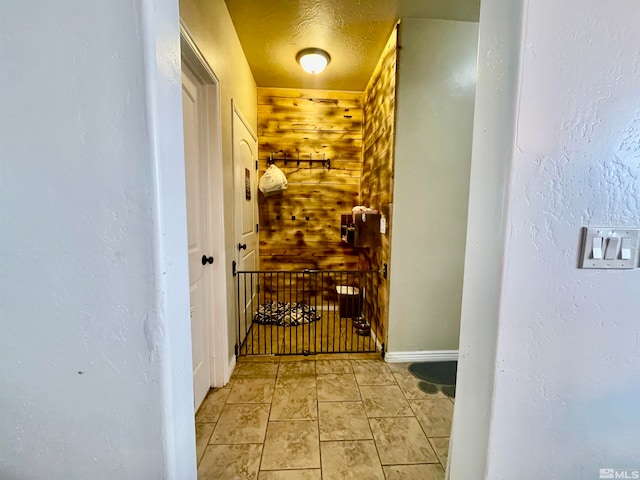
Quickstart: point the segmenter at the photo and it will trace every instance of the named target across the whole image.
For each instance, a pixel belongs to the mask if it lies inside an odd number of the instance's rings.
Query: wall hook
[[[312,168],[313,163],[320,163],[323,168],[331,169],[331,163],[330,159],[326,159],[323,153],[322,158],[314,159],[313,154],[309,154],[309,159],[301,159],[301,155],[298,151],[298,156],[296,161],[299,168],[302,161],[303,162],[309,162],[309,168]],[[281,161],[284,163],[284,167],[287,167],[289,159],[286,152],[281,152],[284,158],[275,158],[276,153],[278,152],[270,154],[267,160],[267,166],[274,164],[279,161]],[[302,154],[305,156],[308,154]]]

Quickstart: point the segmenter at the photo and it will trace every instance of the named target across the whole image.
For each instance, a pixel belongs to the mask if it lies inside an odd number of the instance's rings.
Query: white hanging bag
[[[259,181],[259,190],[266,196],[274,195],[287,189],[288,183],[285,174],[276,166],[272,163],[267,169]]]

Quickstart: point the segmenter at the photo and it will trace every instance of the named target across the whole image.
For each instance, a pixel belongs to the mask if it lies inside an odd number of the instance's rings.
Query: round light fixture
[[[324,70],[330,61],[330,55],[324,50],[317,48],[306,48],[297,53],[296,59],[303,69],[310,74],[319,74]]]

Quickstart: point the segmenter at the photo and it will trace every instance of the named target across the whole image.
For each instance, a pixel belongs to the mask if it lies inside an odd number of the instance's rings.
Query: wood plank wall
[[[340,238],[340,214],[350,212],[352,207],[359,204],[362,167],[362,146],[363,112],[361,92],[348,92],[270,88],[258,88],[259,178],[266,171],[269,155],[277,159],[276,164],[288,178],[288,190],[270,198],[259,193],[260,239],[260,268],[264,270],[283,270],[292,271],[310,269],[336,270],[357,269],[359,262],[359,250],[343,244]],[[310,165],[303,160],[311,154],[315,160],[323,157],[332,161],[330,170],[317,163]],[[284,158],[289,160],[285,167]]]
[[[381,269],[385,263],[391,268],[390,258],[391,246],[394,159],[395,141],[396,79],[397,47],[398,30],[396,26],[390,37],[377,66],[364,94],[363,170],[361,178],[361,199],[364,205],[378,209],[387,218],[387,233],[376,237],[372,247],[361,251],[361,269]],[[380,275],[373,275],[367,289],[368,294],[365,299],[365,311],[371,312],[369,320],[380,342],[386,342],[388,327],[389,282]]]

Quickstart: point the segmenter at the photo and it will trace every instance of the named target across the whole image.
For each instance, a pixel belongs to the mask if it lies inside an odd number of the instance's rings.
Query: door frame
[[[241,192],[236,192],[235,171],[235,156],[236,148],[234,125],[234,115],[236,115],[256,143],[256,148],[254,161],[258,161],[258,138],[254,130],[240,109],[236,101],[232,98],[231,119],[231,123],[232,131],[231,135],[232,141],[232,161],[233,189],[233,198],[232,207],[234,222],[233,221],[234,241],[234,260],[236,265],[239,265],[239,251],[235,245],[239,236],[238,227],[237,197]],[[238,327],[239,309],[238,293],[237,290],[234,294],[235,303],[233,307],[235,323],[236,324],[235,333],[236,344],[239,349],[240,343]],[[254,223],[259,224],[258,185],[258,176],[259,170],[256,168],[256,185],[252,187],[253,201],[255,204],[255,214]],[[259,263],[259,233],[256,232],[257,237],[256,244],[256,258]]]
[[[154,264],[169,275],[156,275],[156,281],[163,292],[158,302],[161,316],[188,316],[189,305],[186,248],[186,218],[168,203],[177,191],[184,190],[184,172],[176,174],[176,158],[181,159],[181,128],[179,56],[174,44],[178,6],[177,2],[141,2],[141,31],[145,64],[149,142],[152,148],[155,219],[158,223],[154,238],[158,252]],[[479,72],[477,88],[485,92],[486,100],[481,108],[476,104],[474,123],[474,147],[472,155],[472,188],[487,195],[487,200],[474,207],[478,213],[490,203],[494,210],[484,210],[485,215],[471,213],[475,231],[482,235],[478,241],[468,242],[466,259],[481,266],[499,258],[504,246],[504,224],[501,218],[487,226],[479,221],[490,211],[500,211],[506,201],[505,192],[509,184],[510,151],[503,146],[507,138],[503,128],[514,129],[513,117],[517,111],[510,102],[494,102],[504,97],[512,102],[519,85],[511,70],[518,68],[521,46],[522,12],[507,12],[512,7],[519,10],[526,6],[526,0],[511,2],[484,0],[480,12]],[[475,304],[482,313],[463,319],[461,327],[467,346],[459,352],[458,389],[470,391],[484,381],[485,385],[467,396],[462,394],[454,407],[451,453],[448,458],[452,469],[465,466],[476,476],[485,474],[492,414],[497,331],[500,306],[501,262],[490,264],[490,274],[467,279],[467,261],[465,261],[466,312]],[[162,370],[163,395],[158,394],[165,413],[163,420],[164,459],[166,478],[195,478],[194,428],[185,428],[185,423],[193,422],[192,406],[184,407],[192,396],[190,352],[186,350],[187,336],[181,322],[167,322],[167,332],[158,345],[167,358]],[[482,376],[488,371],[491,378],[486,382]],[[471,258],[470,253],[481,252],[477,258]],[[486,250],[499,254],[488,256]],[[489,134],[481,134],[486,126]],[[483,198],[479,192],[473,199]]]
[[[224,227],[223,168],[221,111],[220,106],[220,82],[200,51],[182,20],[180,24],[180,47],[182,58],[203,86],[204,102],[206,109],[206,143],[204,151],[207,159],[206,174],[209,180],[209,187],[206,192],[207,232],[207,236],[211,244],[208,247],[215,260],[209,286],[212,317],[209,321],[208,330],[210,350],[211,377],[210,382],[211,387],[221,387],[225,385],[227,365],[225,360],[229,358],[227,312],[226,261]]]

